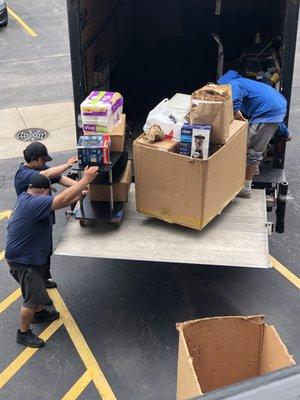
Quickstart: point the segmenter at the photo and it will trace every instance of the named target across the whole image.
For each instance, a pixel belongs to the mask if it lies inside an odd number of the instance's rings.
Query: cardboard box
[[[177,400],[184,400],[191,399],[215,389],[239,382],[245,379],[252,378],[286,367],[294,365],[295,361],[280,338],[275,328],[266,324],[263,316],[235,316],[231,317],[224,317],[206,318],[176,324],[179,335],[177,386]]]
[[[222,148],[206,160],[194,159],[167,151],[159,151],[155,148],[142,144],[140,138],[134,142],[134,151],[136,194],[137,210],[142,213],[165,221],[170,223],[174,223],[200,230],[204,228],[211,220],[221,212],[232,199],[237,195],[244,185],[246,158],[247,134],[247,123],[240,121],[235,121],[230,126],[230,139]]]
[[[125,138],[126,122],[126,115],[122,114],[120,119],[120,123],[116,125],[113,129],[112,133],[110,134],[112,146],[111,144],[111,151],[114,152],[122,152],[124,149]]]
[[[113,185],[114,201],[127,202],[129,192],[132,179],[132,164],[130,160],[128,160],[127,165],[122,176],[121,180]],[[110,201],[110,185],[102,185],[90,184],[90,201]]]
[[[171,152],[175,152],[177,148],[179,151],[179,142],[169,139],[152,143],[151,143],[144,139],[142,134],[142,136],[141,136],[134,141],[135,145],[138,145],[156,150]]]
[[[125,140],[126,120],[126,115],[122,114],[120,118],[120,122],[116,125],[114,127],[111,133],[109,134],[111,139],[111,151],[114,152],[122,152],[124,149]],[[84,135],[90,135],[101,134],[99,133],[95,133],[95,131],[84,131]]]

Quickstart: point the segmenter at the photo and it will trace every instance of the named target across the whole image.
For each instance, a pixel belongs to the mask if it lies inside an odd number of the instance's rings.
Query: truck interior
[[[255,75],[261,75],[257,78],[266,81],[275,71],[280,74],[282,55],[286,2],[281,0],[200,0],[154,0],[146,2],[138,0],[80,0],[81,34],[84,65],[84,85],[86,94],[96,87],[120,91],[126,100],[125,106],[129,127],[135,136],[140,134],[148,112],[165,97],[170,98],[177,92],[190,93],[209,82],[215,82],[222,66],[222,59],[224,54],[223,72],[232,68],[251,78],[256,79]]]
[[[76,115],[80,115],[80,104],[93,89],[118,91],[124,96],[128,135],[132,140],[141,134],[148,112],[164,98],[171,98],[177,93],[190,93],[209,82],[215,82],[220,75],[230,69],[237,69],[243,76],[270,84],[282,91],[289,102],[291,91],[298,12],[292,0],[155,0],[145,2],[140,0],[67,0],[75,110]],[[135,208],[134,189],[130,195],[123,223],[116,232],[114,227],[101,225],[101,231],[95,225],[83,230],[75,220],[69,222],[56,253],[72,256],[86,255],[85,248],[95,249],[89,256],[101,258],[117,258],[125,260],[132,260],[213,265],[256,267],[269,268],[268,236],[274,224],[267,224],[266,200],[269,212],[276,206],[276,232],[283,232],[287,188],[284,173],[285,142],[278,135],[271,144],[266,155],[266,162],[256,180],[254,187],[262,190],[255,191],[254,201],[250,203],[235,201],[235,207],[230,206],[203,232],[192,232],[138,215]],[[187,251],[183,260],[181,253],[168,252],[162,244],[165,237],[169,237],[168,246],[176,248],[178,241],[189,242],[193,236],[196,253]],[[152,238],[148,249],[141,248],[138,244],[142,235]],[[217,235],[216,246],[211,249],[211,235]],[[100,248],[96,243],[106,237],[106,245]],[[240,242],[252,235],[251,243]],[[281,201],[274,201],[279,191]],[[77,135],[82,134],[78,123]],[[118,248],[118,252],[110,251],[112,247]],[[128,141],[128,151],[132,143]]]

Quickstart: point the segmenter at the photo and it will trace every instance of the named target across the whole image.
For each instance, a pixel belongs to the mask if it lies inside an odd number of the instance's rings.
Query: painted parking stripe
[[[5,211],[1,211],[0,214],[0,220],[7,218],[9,218],[11,214],[11,211],[13,210],[3,210]]]
[[[2,261],[3,260],[5,256],[5,252],[3,251],[1,251],[0,254],[0,261]]]
[[[21,296],[21,289],[19,288],[16,290],[3,300],[0,304],[0,314],[3,312],[13,303]]]
[[[26,349],[22,351],[22,353],[13,360],[0,374],[0,389],[2,389],[6,384],[21,368],[39,349],[37,348],[32,348],[26,347]],[[62,324],[62,320],[58,319],[50,324],[39,336],[42,340],[46,341],[59,329]]]
[[[33,37],[37,37],[38,36],[36,32],[20,17],[14,12],[11,8],[7,7],[8,14],[17,22],[18,22],[23,29],[31,36]]]
[[[81,394],[84,390],[89,384],[92,380],[89,371],[86,371],[77,381],[63,397],[61,400],[76,400]]]
[[[294,274],[288,269],[283,265],[276,259],[274,257],[270,256],[271,263],[274,268],[288,280],[299,289],[300,289],[300,278],[298,277]]]
[[[100,395],[102,400],[117,400],[97,361],[90,349],[83,336],[80,330],[59,293],[56,289],[51,289],[49,292],[53,301],[55,308],[60,312],[63,322],[72,341],[77,351],[92,379]]]

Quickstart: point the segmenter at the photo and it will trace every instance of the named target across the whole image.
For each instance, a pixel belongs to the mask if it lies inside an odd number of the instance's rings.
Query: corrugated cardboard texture
[[[172,152],[175,151],[176,148],[179,148],[179,144],[177,141],[171,140],[167,140],[159,141],[152,143],[150,143],[143,138],[143,136],[141,136],[134,142],[137,144],[138,144],[163,151],[168,151]]]
[[[113,187],[114,201],[126,202],[128,197],[129,192],[132,179],[132,164],[130,160],[128,160],[127,165],[121,178],[119,182],[114,184]],[[110,201],[110,185],[104,185],[90,184],[90,197],[91,201]]]
[[[204,319],[188,325],[184,329],[184,334],[190,355],[193,359],[193,365],[200,384],[201,388],[204,393],[220,387],[228,385],[241,380],[257,376],[262,331],[260,323],[249,323],[249,321],[242,318],[219,318],[217,319]]]
[[[177,400],[185,400],[209,391],[228,385],[294,364],[294,361],[281,341],[275,329],[266,325],[263,321],[263,316],[255,316],[245,317],[226,317],[208,318],[176,324],[179,331],[179,341],[185,342],[186,346],[182,343],[180,348],[181,354],[178,363],[178,381]],[[190,370],[190,362],[191,358],[195,375]],[[200,388],[195,395],[198,382]],[[192,382],[196,377],[197,383]]]
[[[157,146],[162,146],[163,150],[173,149],[164,142],[158,142],[150,146],[140,138],[134,142],[134,150],[137,210],[144,214],[164,220],[170,223],[174,223],[200,230],[221,211],[236,195],[243,186],[245,169],[246,151],[247,123],[236,121],[231,128],[231,139],[220,150],[207,160],[197,160],[167,151],[158,151]]]
[[[202,221],[202,204],[204,184],[204,177],[206,169],[206,163],[199,171],[199,164],[194,160],[172,153],[165,151],[161,151],[148,147],[135,145],[134,149],[135,167],[136,196],[137,210],[145,214],[162,219],[168,222],[172,223],[176,222],[182,225],[189,226],[197,229]]]
[[[272,372],[285,367],[294,365],[295,363],[294,359],[288,352],[287,348],[281,340],[275,328],[272,326],[264,325],[264,331],[262,347],[260,360],[260,364],[258,374],[262,375],[266,373]]]
[[[114,152],[122,152],[124,149],[125,138],[126,122],[126,115],[122,114],[120,123],[115,126],[110,134],[111,142],[111,151]],[[89,131],[89,132],[85,131],[83,135],[96,135],[101,133],[93,132]]]
[[[120,123],[114,127],[113,131],[110,135],[112,143],[111,147],[111,151],[114,152],[122,152],[124,149],[125,138],[126,122],[126,115],[122,114]]]
[[[247,126],[244,122],[238,121],[234,121],[234,123],[230,125],[230,138],[227,144],[209,158],[206,180],[206,186],[204,204],[204,218],[208,219],[203,223],[205,224],[209,222],[209,216],[213,217],[219,213],[232,199],[241,189],[244,185],[246,158],[247,134]]]
[[[177,385],[177,399],[188,399],[193,398],[197,396],[202,393],[193,365],[193,361],[191,357],[187,357],[188,351],[187,345],[182,331],[180,331],[179,334],[178,360]],[[183,368],[179,368],[182,364]]]

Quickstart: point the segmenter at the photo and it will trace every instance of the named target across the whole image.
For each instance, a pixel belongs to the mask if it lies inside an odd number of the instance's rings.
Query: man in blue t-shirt
[[[285,135],[287,140],[291,139],[290,133],[283,122],[287,111],[287,102],[283,95],[269,85],[242,77],[235,70],[230,70],[218,80],[218,84],[230,84],[232,91],[234,115],[237,120],[249,120],[248,142],[247,151],[247,164],[245,178],[245,186],[238,196],[251,199],[251,186],[254,175],[258,170],[259,163],[263,160],[263,154],[278,128],[280,134]]]
[[[52,212],[57,209],[64,208],[77,201],[81,192],[97,175],[98,167],[91,167],[84,171],[83,178],[53,198],[49,193],[51,185],[50,178],[37,173],[30,178],[27,192],[21,193],[13,210],[8,225],[8,230],[5,253],[6,260],[10,267],[10,273],[20,285],[24,301],[20,313],[20,328],[17,332],[16,342],[27,346],[36,348],[44,345],[44,341],[36,336],[30,329],[30,323],[50,322],[59,318],[59,312],[45,310],[43,306],[50,299],[47,293],[44,276],[48,261],[49,253],[52,249]]]
[[[20,165],[15,175],[14,182],[15,189],[18,197],[22,193],[27,191],[29,181],[32,176],[40,174],[48,177],[52,184],[58,183],[65,187],[69,187],[73,185],[75,181],[61,174],[71,168],[73,164],[77,162],[77,158],[75,157],[70,158],[66,163],[58,166],[52,167],[47,166],[46,162],[52,161],[52,159],[49,155],[46,146],[39,142],[33,142],[27,146],[23,153],[25,162]],[[50,265],[50,260],[52,252],[52,245],[51,245],[47,262],[48,268],[45,269],[45,282],[47,288],[55,288],[58,284],[51,280]],[[52,222],[53,226],[55,223],[55,214],[53,210],[51,214]],[[52,194],[50,188],[50,195]]]

